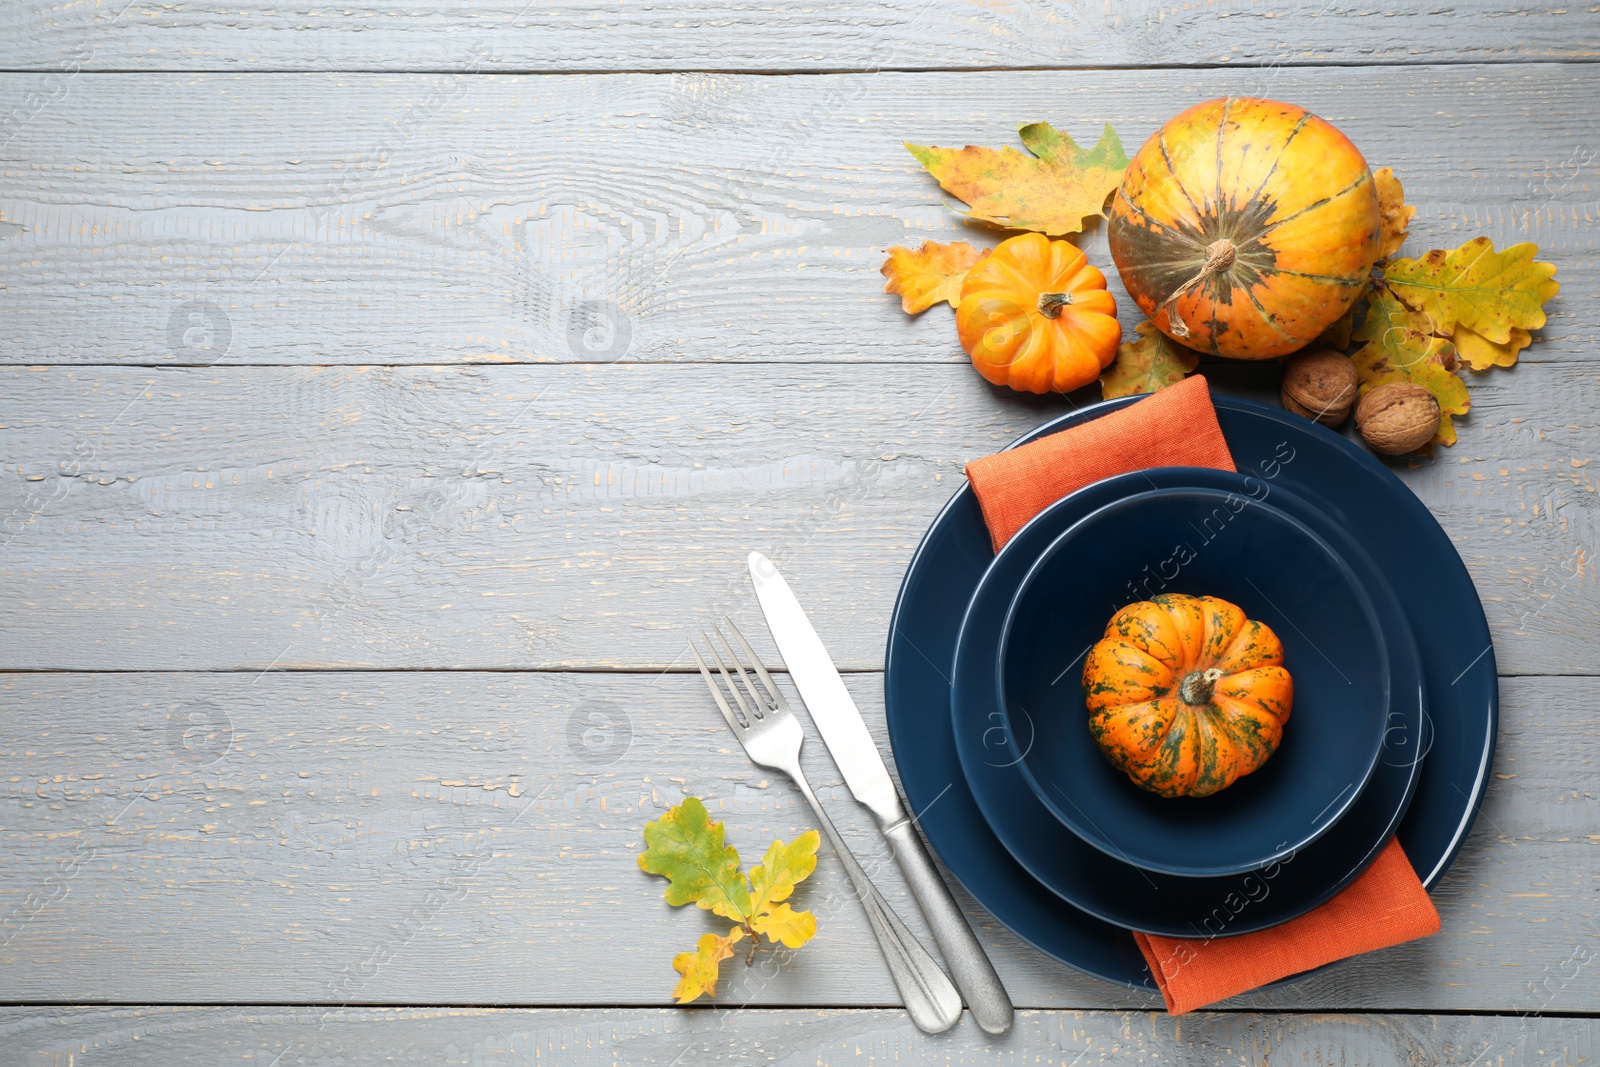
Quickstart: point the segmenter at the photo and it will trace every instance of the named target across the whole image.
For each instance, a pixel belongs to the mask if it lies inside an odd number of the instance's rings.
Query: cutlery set
[[[944,1032],[960,1020],[963,998],[981,1029],[997,1035],[1010,1029],[1014,1010],[1006,991],[922,843],[860,713],[805,612],[772,562],[759,552],[750,553],[749,566],[763,612],[788,671],[853,796],[874,814],[954,977],[953,983],[882,897],[839,834],[805,778],[799,758],[805,732],[775,682],[731,618],[723,618],[732,640],[718,626],[700,636],[706,655],[691,640],[691,651],[720,711],[754,764],[787,774],[810,805],[851,880],[914,1024],[928,1033]]]

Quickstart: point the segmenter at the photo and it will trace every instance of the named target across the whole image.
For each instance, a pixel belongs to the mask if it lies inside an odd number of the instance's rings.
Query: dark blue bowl
[[[1324,540],[1296,519],[1251,496],[1242,477],[1238,492],[1208,488],[1169,488],[1128,497],[1091,514],[1058,537],[1035,563],[1011,602],[999,644],[999,697],[1018,767],[1041,802],[1082,839],[1120,860],[1151,871],[1198,878],[1248,873],[1290,856],[1331,828],[1365,788],[1380,754],[1389,706],[1389,662],[1375,610],[1352,570]],[[1279,635],[1295,685],[1294,703],[1279,749],[1262,767],[1209,798],[1164,798],[1141,788],[1106,760],[1089,732],[1081,682],[1082,660],[1117,609],[1162,592],[1217,596],[1235,604]]]

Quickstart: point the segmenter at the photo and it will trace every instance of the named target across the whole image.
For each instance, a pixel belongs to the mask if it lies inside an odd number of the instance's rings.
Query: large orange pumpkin
[[[1268,626],[1247,618],[1240,608],[1219,598],[1164,594],[1127,606],[1113,616],[1102,639],[1088,653],[1083,679],[1091,732],[1106,757],[1141,787],[1164,796],[1206,796],[1221,790],[1262,765],[1277,748],[1292,705],[1293,681],[1284,666],[1281,642]]]
[[[1202,352],[1242,359],[1265,359],[1294,352],[1314,340],[1352,306],[1381,248],[1379,201],[1372,175],[1360,151],[1335,127],[1295,106],[1257,98],[1226,98],[1195,105],[1170,121],[1136,153],[1114,198],[1108,228],[1111,253],[1128,292],[1157,327],[1174,340]]]
[[[1033,393],[1068,392],[1095,381],[1115,357],[1122,332],[1103,272],[1088,263],[1083,252],[1068,241],[1052,241],[1038,233],[1027,233],[1005,240],[967,272],[957,310],[957,328],[960,342],[981,375],[990,382]]]

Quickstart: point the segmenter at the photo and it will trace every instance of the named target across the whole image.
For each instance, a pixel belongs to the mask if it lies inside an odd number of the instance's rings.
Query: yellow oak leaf
[[[737,850],[724,844],[724,824],[712,822],[701,800],[691,796],[643,829],[647,848],[638,858],[639,869],[670,879],[664,898],[674,906],[691,903],[729,919],[746,922],[751,912],[748,882],[741,870]]]
[[[1005,228],[1039,231],[1055,237],[1082,231],[1085,218],[1102,215],[1107,198],[1117,187],[1129,161],[1110,123],[1093,149],[1083,150],[1067,135],[1041,122],[1019,126],[1019,137],[1032,154],[1026,155],[1008,147],[997,150],[974,146],[955,149],[906,143],[907,148],[947,191],[968,204],[970,217]]]
[[[820,837],[815,830],[807,830],[789,843],[774,840],[761,862],[745,876],[736,849],[725,843],[723,824],[712,821],[701,800],[691,796],[643,829],[647,850],[638,857],[640,870],[669,879],[665,899],[674,906],[692,903],[738,923],[725,938],[708,933],[700,938],[696,951],[677,955],[672,963],[682,977],[673,993],[680,1004],[714,993],[720,962],[732,955],[731,946],[748,934],[753,938],[748,964],[752,960],[762,936],[793,949],[803,946],[816,932],[816,917],[783,903],[815,869]]]
[[[1107,399],[1152,392],[1181,381],[1198,366],[1199,355],[1193,351],[1170,340],[1148,321],[1137,324],[1138,340],[1120,343],[1115,361],[1100,375],[1103,397]]]
[[[1387,290],[1380,288],[1371,295],[1365,319],[1353,336],[1366,343],[1353,356],[1362,395],[1375,386],[1393,381],[1411,381],[1426,388],[1440,404],[1441,420],[1433,442],[1447,447],[1457,440],[1452,416],[1467,414],[1471,401],[1465,384],[1455,371],[1456,355],[1450,340],[1433,334],[1431,317],[1408,307]]]
[[[682,976],[671,993],[678,1004],[687,1004],[702,995],[714,995],[719,974],[721,961],[733,955],[733,945],[744,937],[743,927],[734,926],[725,938],[709,932],[701,936],[695,952],[684,952],[673,958],[672,966]]]
[[[1515,365],[1522,349],[1531,344],[1532,338],[1528,331],[1513,327],[1509,341],[1504,344],[1498,344],[1459,324],[1452,335],[1452,341],[1461,360],[1474,371],[1485,371],[1495,366],[1508,367]]]
[[[752,921],[753,928],[770,941],[779,942],[791,949],[800,948],[814,936],[816,929],[816,921],[813,913],[793,910],[788,903],[775,906]]]
[[[1381,232],[1379,258],[1386,259],[1397,252],[1407,236],[1409,224],[1417,211],[1414,207],[1405,203],[1403,187],[1390,167],[1382,167],[1373,172],[1374,186],[1378,196],[1380,208]]]
[[[761,863],[750,871],[752,913],[757,919],[774,905],[789,898],[797,884],[805,879],[815,870],[820,839],[816,830],[808,830],[787,845],[775,840],[769,848]]]
[[[960,240],[946,245],[926,240],[918,251],[899,246],[890,247],[888,258],[879,270],[888,279],[884,292],[900,295],[904,313],[915,315],[940,302],[946,302],[953,308],[959,304],[961,286],[970,268],[989,253]]]
[[[1449,337],[1460,324],[1501,346],[1511,341],[1513,329],[1531,330],[1541,328],[1547,320],[1542,306],[1559,291],[1554,264],[1535,261],[1537,246],[1525,242],[1496,253],[1488,238],[1478,237],[1451,251],[1434,250],[1419,259],[1398,259],[1384,267],[1384,279],[1390,290],[1407,305],[1432,317],[1432,333]]]

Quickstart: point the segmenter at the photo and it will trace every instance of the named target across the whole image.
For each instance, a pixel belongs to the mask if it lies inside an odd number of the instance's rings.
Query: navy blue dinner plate
[[[1380,462],[1348,439],[1279,409],[1227,396],[1214,396],[1219,422],[1240,471],[1274,482],[1318,504],[1331,521],[1350,531],[1377,561],[1408,614],[1421,653],[1431,721],[1431,742],[1410,807],[1396,834],[1424,885],[1432,887],[1447,870],[1468,833],[1487,785],[1497,721],[1496,669],[1487,623],[1471,579],[1450,540],[1421,501]],[[963,775],[952,729],[950,680],[958,633],[969,601],[993,557],[988,533],[970,486],[964,484],[935,519],[909,565],[891,621],[884,679],[888,729],[899,777],[920,827],[949,870],[986,908],[1020,937],[1068,965],[1105,979],[1153,991],[1156,987],[1130,932],[1068,905],[1025,871],[991,832]],[[1133,397],[1103,402],[1062,416],[1020,438],[1017,445],[1069,428],[1135,402]],[[1391,553],[1393,544],[1409,545],[1403,556]]]
[[[1197,878],[1145,870],[1094,847],[1054,817],[1019,770],[1015,750],[1033,747],[1037,733],[1027,722],[1006,723],[999,706],[997,649],[999,623],[1023,574],[1059,534],[1103,506],[1148,489],[1190,488],[1237,489],[1239,474],[1199,468],[1158,468],[1108,479],[1069,496],[1037,515],[1011,539],[984,575],[970,603],[957,646],[952,689],[952,730],[965,778],[982,813],[1002,844],[1035,878],[1073,906],[1117,926],[1175,937],[1230,936],[1268,928],[1303,914],[1330,898],[1363,871],[1397,829],[1418,778],[1425,720],[1421,659],[1401,604],[1369,555],[1301,498],[1263,481],[1263,497],[1323,535],[1369,593],[1375,630],[1388,645],[1389,687],[1370,697],[1383,703],[1373,714],[1382,742],[1370,779],[1343,816],[1297,852],[1254,871]],[[1308,826],[1321,816],[1314,806],[1302,814]],[[1294,743],[1291,712],[1283,748]]]

